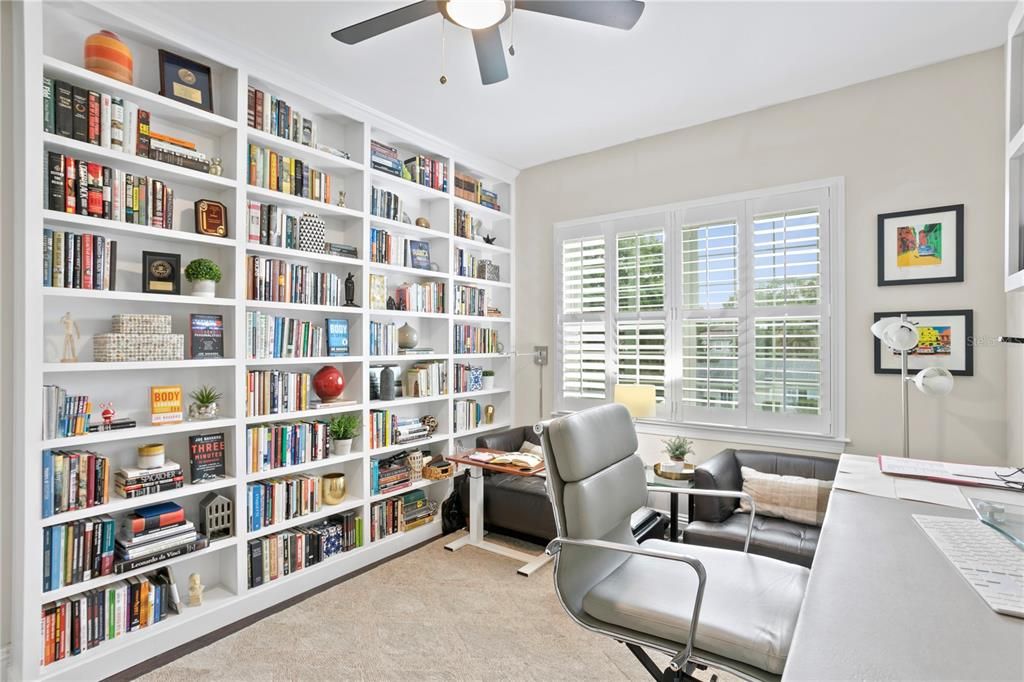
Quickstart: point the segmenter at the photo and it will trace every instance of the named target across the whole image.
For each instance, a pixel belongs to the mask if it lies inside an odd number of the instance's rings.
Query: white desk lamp
[[[934,366],[921,370],[910,378],[908,371],[908,353],[918,345],[919,339],[916,326],[908,320],[905,313],[897,317],[882,318],[871,326],[871,332],[884,344],[901,355],[901,406],[903,421],[903,457],[909,458],[909,417],[908,386],[912,382],[918,390],[927,395],[945,395],[952,391],[954,381],[951,373],[945,368]]]

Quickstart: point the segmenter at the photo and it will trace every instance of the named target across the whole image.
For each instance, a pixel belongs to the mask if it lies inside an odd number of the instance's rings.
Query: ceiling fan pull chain
[[[446,20],[442,15],[441,20],[441,69],[442,73],[439,80],[441,85],[445,85],[448,80],[445,74],[446,70],[446,45],[445,28]]]
[[[515,1],[512,0],[510,10],[510,42],[508,50],[510,56],[515,56],[514,39],[515,11]]]

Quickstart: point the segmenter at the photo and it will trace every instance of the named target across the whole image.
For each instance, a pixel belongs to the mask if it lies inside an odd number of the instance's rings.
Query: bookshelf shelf
[[[168,303],[196,306],[210,306],[235,307],[235,300],[227,298],[207,298],[185,295],[139,293],[123,291],[113,291],[48,287],[43,289],[45,296],[56,298],[70,298],[93,299],[105,301],[132,301],[163,304]]]
[[[423,489],[451,479],[422,479],[408,486],[371,496],[368,501],[371,503],[380,501],[398,495],[403,495],[413,491]]]
[[[250,242],[245,245],[246,252],[278,257],[284,259],[303,260],[355,267],[362,267],[364,263],[360,259],[316,253],[302,250],[256,244]]]
[[[42,133],[45,150],[60,152],[74,157],[94,160],[131,173],[157,177],[168,181],[172,187],[179,183],[202,189],[232,189],[237,185],[233,179],[222,176],[217,176],[130,154],[79,141],[49,133]]]
[[[337,457],[333,456],[325,459],[308,462],[300,464],[277,468],[266,471],[257,472],[253,472],[246,475],[246,482],[251,482],[271,478],[306,472],[339,464],[356,461],[362,461],[363,457],[363,453],[359,452],[355,452],[349,455]]]
[[[452,319],[459,322],[475,322],[510,323],[512,320],[508,317],[485,316],[473,315],[452,315]]]
[[[249,416],[244,419],[247,425],[314,418],[321,415],[328,415],[363,410],[363,405],[359,403],[352,403],[354,404],[343,405],[266,415]]]
[[[75,85],[87,86],[94,90],[123,98],[134,103],[147,110],[154,116],[185,127],[212,134],[219,135],[237,128],[237,121],[190,106],[138,87],[124,83],[50,56],[44,56],[42,60],[45,75],[57,79],[66,80]]]
[[[491,431],[510,428],[511,424],[510,422],[495,422],[497,423],[483,425],[476,428],[461,432],[454,433],[453,436],[456,440],[473,436]]]
[[[95,432],[79,436],[42,440],[40,444],[42,449],[53,449],[66,448],[125,440],[129,440],[161,438],[168,435],[208,430],[223,429],[233,426],[235,421],[232,417],[212,420],[188,422],[183,422],[176,424],[153,426],[138,426],[131,428]]]
[[[481,279],[472,277],[453,275],[452,278],[455,283],[466,284],[471,286],[475,286],[511,289],[511,283],[507,282]]]
[[[250,143],[269,148],[286,156],[299,159],[313,168],[332,174],[343,174],[362,173],[366,168],[361,164],[330,153],[321,151],[305,145],[253,128],[247,128],[246,133]]]
[[[42,592],[42,604],[72,596],[138,575],[153,571],[153,565],[121,573],[114,573],[90,580],[65,586],[59,589],[47,592]],[[173,565],[186,560],[217,552],[236,545],[233,536],[216,540],[203,549],[167,560],[158,564],[158,566],[164,566]],[[204,593],[204,602],[208,594]]]
[[[21,453],[12,463],[13,551],[10,594],[0,595],[0,607],[10,611],[12,639],[5,679],[104,678],[440,534],[440,521],[369,543],[368,527],[361,547],[253,590],[247,589],[248,539],[316,522],[344,510],[355,510],[368,522],[371,457],[424,447],[443,455],[458,447],[451,429],[452,400],[497,395],[505,420],[515,403],[513,388],[370,403],[371,369],[385,363],[406,366],[423,361],[490,360],[501,386],[514,386],[515,363],[502,363],[505,354],[453,355],[452,324],[466,320],[497,330],[502,344],[514,348],[515,320],[367,309],[370,273],[387,275],[390,288],[403,282],[463,284],[487,287],[510,317],[517,308],[513,285],[452,277],[453,245],[498,261],[504,275],[515,282],[515,169],[432,138],[324,86],[313,89],[248,46],[210,42],[199,39],[186,16],[172,17],[146,3],[78,7],[73,3],[13,3],[5,33],[20,36],[11,45],[13,128],[11,202],[22,224],[11,247],[20,275],[9,289],[13,328],[10,355],[23,368],[13,386],[9,451]],[[196,552],[146,567],[42,593],[43,527],[106,514],[120,515],[160,501],[180,501],[193,522],[197,500],[216,489],[235,504],[235,534]],[[42,519],[42,451],[85,448],[110,458],[114,469],[128,462],[136,444],[167,441],[181,458],[188,435],[224,432],[226,478],[129,500],[118,497],[112,483],[108,504]],[[203,605],[49,666],[41,666],[40,604],[71,597],[172,564],[180,592],[191,572],[200,572],[207,587]],[[194,141],[203,153],[223,159],[221,177],[45,132],[41,76],[122,98],[151,113],[154,130]],[[108,330],[111,315],[123,313],[170,313],[176,332],[186,331],[191,313],[215,313],[223,317],[223,358],[144,362],[47,362],[60,338],[56,319],[68,309],[81,326],[83,358],[92,358],[90,336]],[[48,210],[48,151],[164,181],[175,193],[174,230]],[[361,415],[364,424],[349,456],[247,474],[246,432],[249,426],[328,418],[340,412]],[[346,472],[351,496],[340,505],[247,534],[247,485],[276,476],[337,471]],[[342,276],[354,274],[358,307],[326,306],[246,300],[246,258],[255,255],[278,258]],[[118,291],[43,288],[44,228],[101,235],[119,241]],[[259,368],[315,373],[324,364],[343,370],[352,405],[246,417],[247,371]],[[247,312],[266,311],[323,326],[325,317],[347,319],[352,356],[248,359]],[[326,239],[355,246],[356,259],[248,243],[249,201],[316,214],[326,221]],[[138,427],[60,438],[42,439],[41,387],[53,383],[92,401],[92,424],[100,422],[98,402],[114,398],[119,416],[137,420]],[[184,280],[181,295],[141,293],[139,259],[142,250],[180,253],[183,265],[198,256],[214,259],[225,272],[215,298],[195,297]],[[322,202],[248,185],[250,143],[299,159],[335,178],[333,196]],[[246,108],[249,84],[309,116],[323,141],[351,153],[350,161],[249,127]],[[158,47],[210,64],[213,73],[215,114],[154,93]],[[204,381],[212,381],[224,396],[220,419],[151,426],[147,390],[155,384],[181,384],[186,395]],[[139,88],[82,69],[81,42],[94,31],[111,26],[121,34],[134,49]],[[431,412],[440,422],[439,432],[421,441],[371,449],[367,412],[384,406],[411,414]],[[398,148],[401,159],[423,153],[446,166],[450,191],[442,192],[371,168],[373,140]],[[371,228],[429,242],[440,272],[370,262]],[[369,356],[371,322],[406,321],[419,328],[430,353]],[[453,197],[454,172],[466,168],[498,192],[506,214]],[[409,215],[429,218],[432,229],[368,215],[374,186],[394,192],[406,203]],[[205,197],[226,205],[229,238],[212,237],[194,232],[193,203]],[[456,206],[469,209],[501,243],[495,246],[454,236],[451,221]],[[421,487],[436,502],[450,486],[429,481],[375,498],[380,499]],[[337,190],[344,190],[350,207],[336,207]]]
[[[279,532],[298,526],[313,523],[318,520],[353,509],[361,507],[365,503],[363,499],[356,497],[346,497],[343,502],[337,505],[323,505],[319,511],[297,517],[252,531],[246,533],[246,539],[252,539]]]
[[[461,354],[453,354],[453,359],[496,359],[513,357],[508,353],[465,353]]]
[[[93,217],[61,212],[47,209],[43,211],[43,221],[46,227],[63,227],[92,232],[110,233],[115,236],[126,235],[134,238],[164,240],[172,242],[190,242],[212,247],[235,248],[235,240],[187,232],[175,229],[170,230]]]
[[[160,369],[198,369],[218,367],[235,367],[236,361],[232,358],[217,359],[190,359],[171,361],[105,362],[47,363],[43,364],[43,372],[47,374],[61,374],[85,372],[137,371],[148,371]]]
[[[411,191],[429,200],[447,200],[452,197],[449,193],[428,187],[376,169],[370,170],[374,186],[386,185],[385,189],[391,189],[400,194],[404,191]]]
[[[473,398],[483,396],[510,393],[510,389],[504,388],[495,388],[493,389],[484,389],[475,391],[463,392],[457,392],[453,394],[453,398],[458,399]]]
[[[456,206],[471,213],[476,213],[497,219],[511,219],[512,215],[503,211],[498,211],[474,202],[456,196],[452,196]]]
[[[186,484],[180,488],[131,499],[121,498],[111,489],[110,494],[112,501],[106,504],[63,513],[43,519],[43,526],[46,527],[105,514],[112,514],[171,500],[175,500],[235,486],[236,482],[232,476],[221,479],[195,484]],[[112,472],[110,481],[114,481]]]
[[[350,208],[337,206],[326,202],[318,201],[273,190],[266,189],[246,184],[246,193],[249,198],[279,205],[303,209],[314,213],[341,216],[351,218],[363,218],[362,212]]]

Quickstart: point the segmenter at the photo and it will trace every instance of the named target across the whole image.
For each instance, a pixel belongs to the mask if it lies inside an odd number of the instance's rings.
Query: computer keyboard
[[[1000,613],[1024,619],[1024,551],[999,532],[975,519],[956,518],[914,514],[914,519],[931,540],[992,609]]]

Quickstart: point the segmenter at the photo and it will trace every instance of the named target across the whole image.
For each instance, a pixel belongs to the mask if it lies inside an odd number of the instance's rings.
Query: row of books
[[[371,227],[370,234],[370,262],[397,265],[430,271],[431,264],[430,255],[430,242],[423,240],[413,239],[393,234],[387,230]]]
[[[41,618],[43,649],[40,661],[44,666],[79,654],[129,633],[161,622],[170,616],[181,612],[182,605],[172,569],[168,566],[148,574],[133,577],[69,598],[46,604],[42,607]]]
[[[412,470],[406,459],[406,455],[404,452],[397,455],[374,457],[370,459],[370,482],[372,495],[378,495],[394,491],[411,485]]]
[[[371,166],[375,169],[394,175],[401,177],[403,168],[397,149],[376,140],[371,140],[370,154]]]
[[[246,316],[246,358],[252,359],[322,357],[324,353],[324,329],[314,322],[256,311],[247,311]]]
[[[371,190],[370,215],[390,220],[401,221],[404,211],[404,205],[400,196],[396,193],[373,186]]]
[[[247,484],[247,528],[251,532],[295,518],[317,512],[321,509],[321,477],[312,475],[297,475],[260,481]]]
[[[454,232],[455,236],[461,237],[467,239],[473,239],[477,236],[479,221],[475,221],[474,217],[467,211],[456,207],[455,211]],[[458,196],[458,180],[456,180],[456,193]]]
[[[297,528],[250,540],[248,544],[248,587],[253,588],[286,576],[319,563],[333,556],[362,546],[362,518],[353,510],[330,517],[317,525]]]
[[[447,285],[442,282],[429,282],[424,284],[410,283],[405,283],[396,287],[394,296],[398,309],[417,312],[442,313],[446,312],[446,293]]]
[[[248,242],[282,248],[299,249],[300,230],[299,222],[304,212],[300,210],[283,208],[276,205],[253,201],[247,201]]]
[[[42,516],[46,518],[58,514],[105,504],[109,501],[108,492],[108,485],[110,474],[109,458],[90,451],[72,450],[44,450],[42,454]]]
[[[483,386],[483,367],[460,363],[455,363],[453,370],[453,388],[455,392],[460,393],[482,390]]]
[[[135,175],[97,163],[80,160],[55,152],[47,152],[47,209],[57,211],[173,230],[174,222],[174,191],[162,181],[146,176]]]
[[[371,320],[369,324],[369,354],[375,356],[386,356],[398,354],[398,335],[396,323],[390,322],[380,322]]]
[[[164,464],[156,468],[146,469],[127,467],[118,470],[115,475],[115,490],[121,497],[132,499],[183,487],[183,473],[181,465],[172,460],[166,460]]]
[[[369,416],[370,448],[377,448],[410,443],[427,438],[430,434],[430,428],[421,422],[420,418],[403,418],[390,410],[370,409]]]
[[[305,117],[289,105],[284,100],[250,85],[247,94],[247,122],[249,127],[310,147],[316,147],[318,136],[317,125],[313,119]]]
[[[444,192],[448,192],[448,170],[446,162],[421,155],[417,155],[405,160],[404,165],[411,181],[420,185]]]
[[[259,146],[249,144],[249,166],[248,181],[249,185],[317,201],[329,203],[332,195],[332,178],[326,173],[310,167],[301,160],[285,156]]]
[[[270,415],[310,409],[311,378],[308,373],[276,370],[249,370],[247,374],[246,416]]]
[[[43,439],[49,439],[82,435],[87,434],[89,430],[92,407],[88,396],[82,395],[71,395],[64,389],[55,385],[44,385],[42,391],[42,417],[43,424],[42,435]]]
[[[43,248],[43,285],[47,287],[104,290],[116,290],[117,241],[108,239],[99,235],[70,233],[45,228]]]
[[[485,288],[456,284],[454,293],[453,314],[460,315],[486,316],[488,308],[487,301],[487,292]]]
[[[490,329],[464,324],[454,324],[453,329],[453,336],[454,354],[470,354],[474,353],[485,354],[500,352],[497,330]]]
[[[412,365],[406,372],[403,387],[405,397],[425,397],[446,395],[448,391],[447,378],[447,361],[439,361],[422,362]]]
[[[74,86],[64,81],[44,77],[43,86],[44,131],[113,150],[203,172],[209,172],[210,166],[207,156],[197,150],[195,143],[159,133],[151,129],[151,114],[133,103],[111,95]]]
[[[475,428],[483,423],[483,405],[472,399],[459,399],[452,402],[454,433],[461,433]]]
[[[330,436],[327,423],[320,421],[304,421],[300,422],[253,425],[246,429],[246,451],[247,473],[265,472],[284,467],[324,460],[330,457]]]
[[[464,173],[456,172],[454,190],[455,196],[481,205],[497,211],[501,210],[497,195],[495,192],[483,189],[481,181],[471,176]]]
[[[437,504],[427,499],[423,490],[418,490],[372,504],[370,510],[370,530],[371,542],[402,532],[408,531],[431,522],[436,514],[437,510]]]
[[[498,265],[491,260],[479,257],[462,248],[456,248],[455,255],[455,275],[475,278],[490,281],[500,281],[500,270]]]
[[[335,273],[314,271],[307,265],[292,264],[280,259],[252,255],[246,257],[246,294],[248,300],[281,302],[335,306],[341,306],[345,302],[344,293],[344,279]]]

